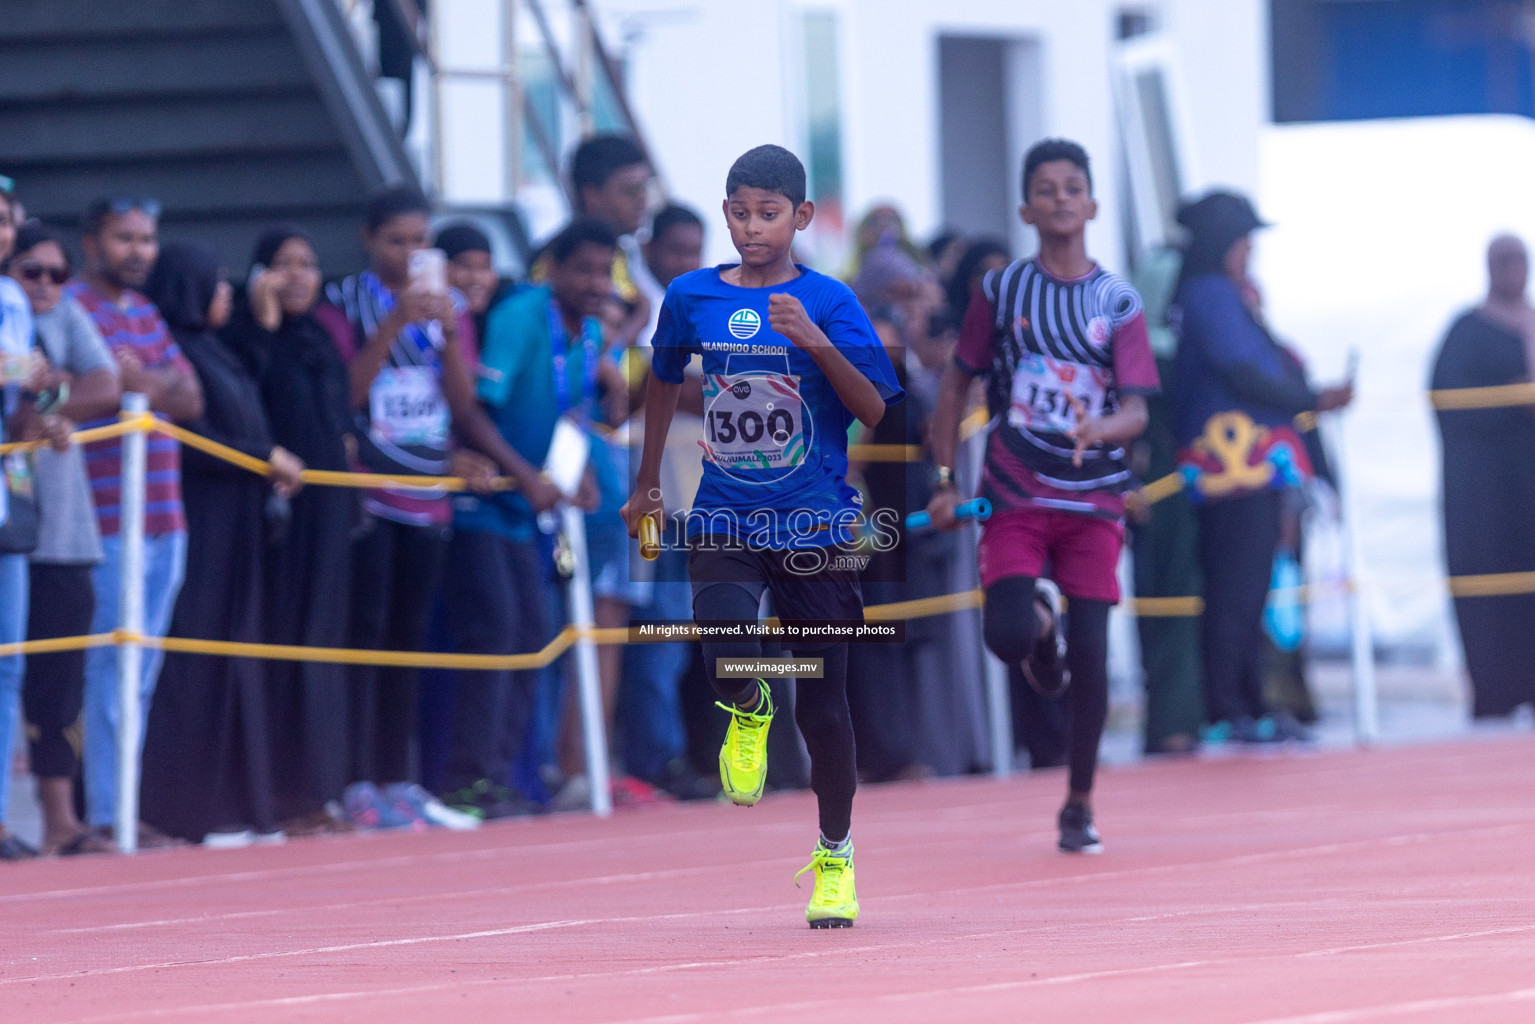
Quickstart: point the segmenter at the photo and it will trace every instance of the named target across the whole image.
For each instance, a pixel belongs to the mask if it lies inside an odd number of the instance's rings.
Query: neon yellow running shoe
[[[718,706],[731,713],[732,718],[719,754],[720,775],[724,793],[734,803],[741,806],[753,806],[763,796],[767,767],[767,736],[774,713],[769,688],[763,680],[758,679],[760,702],[755,710],[748,712],[722,702],[716,702]]]
[[[814,889],[806,911],[806,918],[811,928],[818,929],[852,927],[859,914],[854,875],[853,850],[850,842],[843,852],[832,852],[819,839],[811,863],[795,875],[795,885],[805,872],[814,870]]]

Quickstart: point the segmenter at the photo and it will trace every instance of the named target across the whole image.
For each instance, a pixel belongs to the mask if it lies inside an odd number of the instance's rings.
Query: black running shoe
[[[1051,626],[1041,634],[1033,651],[1022,663],[1022,672],[1029,685],[1042,696],[1052,698],[1059,696],[1069,684],[1069,675],[1065,666],[1065,647],[1061,623],[1061,594],[1055,583],[1047,578],[1036,581],[1035,600],[1051,614]]]
[[[473,816],[483,821],[526,816],[538,813],[539,807],[514,789],[487,779],[481,779],[461,789],[445,794],[443,800],[451,808]]]
[[[1058,848],[1062,853],[1099,854],[1103,852],[1102,842],[1094,826],[1091,813],[1086,807],[1076,803],[1067,803],[1062,809],[1058,817],[1058,823],[1060,835]]]
[[[653,785],[682,801],[709,799],[715,799],[720,795],[721,786],[717,778],[707,779],[694,772],[684,757],[679,757],[668,763],[659,777],[648,781]]]

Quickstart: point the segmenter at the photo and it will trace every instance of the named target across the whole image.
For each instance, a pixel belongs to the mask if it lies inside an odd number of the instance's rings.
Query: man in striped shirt
[[[66,289],[91,317],[119,364],[123,392],[147,394],[152,411],[172,421],[189,421],[201,415],[204,403],[197,376],[175,343],[154,305],[140,291],[158,255],[157,222],[159,203],[146,199],[102,198],[91,204],[83,219],[84,273]],[[145,582],[144,627],[147,635],[163,636],[168,628],[185,567],[187,536],[181,499],[179,444],[168,438],[151,433],[147,442],[145,510]],[[118,698],[116,647],[100,647],[87,651],[83,764],[88,825],[104,831],[113,823],[116,792]],[[108,633],[119,625],[119,593],[122,552],[120,530],[122,440],[114,439],[85,446],[86,462],[105,555],[92,574],[97,598],[91,633]],[[164,655],[150,648],[143,652],[140,689],[143,712],[138,743],[141,752],[148,710]],[[141,829],[145,845],[154,845],[158,837]],[[88,428],[113,422],[109,419],[83,425]]]
[[[1123,538],[1124,493],[1131,479],[1123,446],[1140,435],[1147,424],[1146,396],[1157,393],[1159,382],[1140,298],[1128,283],[1098,266],[1085,251],[1085,224],[1096,216],[1088,157],[1078,144],[1050,138],[1031,148],[1024,161],[1022,219],[1039,232],[1039,253],[987,274],[966,315],[952,366],[945,372],[932,427],[933,454],[938,467],[935,494],[928,507],[935,526],[952,528],[957,500],[952,473],[960,415],[973,377],[985,376],[991,424],[981,491],[995,506],[978,551],[985,595],[984,632],[987,645],[1003,662],[1021,665],[1031,685],[1051,696],[1071,680],[1068,799],[1058,819],[1062,852],[1098,853],[1102,848],[1090,814],[1090,795],[1107,704],[1107,626],[1109,609],[1119,600],[1116,569]],[[1057,628],[1062,590],[1071,599],[1063,654]]]

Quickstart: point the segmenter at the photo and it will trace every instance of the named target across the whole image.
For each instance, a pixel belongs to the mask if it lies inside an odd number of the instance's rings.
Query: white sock
[[[823,833],[820,836],[820,845],[829,852],[840,855],[848,853],[851,849],[851,840],[850,833],[841,841],[834,843],[828,840]]]

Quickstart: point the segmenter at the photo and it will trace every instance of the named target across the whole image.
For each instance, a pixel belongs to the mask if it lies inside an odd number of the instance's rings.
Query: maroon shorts
[[[1089,515],[1034,508],[999,511],[984,523],[979,549],[979,566],[983,588],[1009,576],[1040,577],[1048,564],[1051,577],[1067,597],[1114,604],[1121,600],[1116,571],[1123,540],[1122,522]]]

